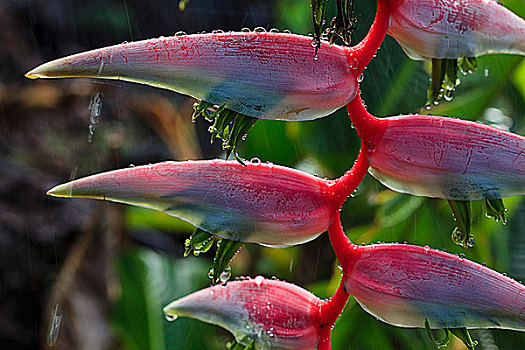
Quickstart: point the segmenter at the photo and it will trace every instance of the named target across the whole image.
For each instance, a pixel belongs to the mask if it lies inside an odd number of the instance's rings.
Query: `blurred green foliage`
[[[408,196],[392,192],[368,175],[360,186],[356,197],[348,199],[343,206],[342,221],[348,235],[355,243],[388,242],[406,242],[417,245],[427,245],[458,254],[465,254],[467,258],[502,272],[508,272],[517,280],[525,278],[525,240],[524,229],[525,203],[518,197],[505,199],[509,222],[506,226],[483,217],[482,203],[474,202],[472,232],[475,237],[475,247],[467,250],[454,244],[450,237],[455,224],[447,201]],[[365,72],[362,84],[363,98],[372,113],[382,116],[420,112],[446,115],[495,124],[508,123],[513,132],[524,133],[525,97],[525,62],[522,57],[498,55],[479,57],[479,67],[474,74],[460,77],[461,83],[452,102],[443,102],[429,111],[423,110],[429,79],[429,64],[410,60],[391,37],[387,37],[380,51]],[[114,323],[125,349],[224,349],[229,337],[225,332],[197,321],[183,319],[170,324],[162,317],[162,307],[170,301],[208,285],[207,272],[211,267],[213,254],[182,259],[182,253],[174,259],[145,249],[132,249],[116,261],[122,285],[120,300],[114,311]],[[256,156],[262,160],[294,167],[322,177],[336,178],[351,167],[358,154],[360,141],[344,109],[328,117],[310,122],[284,122],[261,120],[251,129],[247,140],[241,144],[239,154],[248,159]],[[276,276],[309,289],[321,297],[328,297],[334,292],[340,278],[334,254],[325,235],[310,243],[286,249],[273,249],[247,244],[232,262],[232,276],[252,275]],[[333,331],[333,349],[433,349],[424,329],[401,329],[384,324],[366,313],[351,299]],[[312,31],[310,2],[306,0],[272,1],[275,21],[271,26],[304,34]],[[161,213],[126,206],[126,223],[129,230],[152,230],[189,235],[192,230],[191,226]],[[501,349],[519,348],[525,339],[521,333],[488,330],[472,332],[473,337],[480,341],[480,348],[493,343]],[[358,42],[368,30],[375,14],[375,1],[358,1],[354,11],[360,22],[353,43]],[[503,1],[509,8],[524,16],[522,1]],[[500,121],[491,118],[488,109],[499,111]],[[458,349],[462,346],[457,339],[451,339],[450,348]],[[334,2],[329,2],[327,16],[335,15]]]

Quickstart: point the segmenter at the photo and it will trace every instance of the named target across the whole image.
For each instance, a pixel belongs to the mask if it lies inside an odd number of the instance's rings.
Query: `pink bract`
[[[253,340],[256,348],[275,349],[314,349],[321,343],[320,348],[329,344],[330,331],[332,326],[347,300],[348,294],[339,289],[336,297],[326,301],[318,298],[304,289],[286,282],[267,279],[259,276],[254,279],[229,282],[227,285],[210,287],[196,292],[175,301],[164,308],[164,313],[169,316],[184,316],[194,318],[223,327],[235,335],[237,341],[245,345]]]
[[[502,5],[493,0],[391,0],[392,6],[392,14],[388,33],[398,41],[406,53],[413,59],[428,59],[432,58],[447,59],[460,58],[464,56],[471,57],[494,53],[525,54],[525,21]]]
[[[46,63],[28,72],[26,76],[32,78],[86,77],[125,80],[173,90],[256,118],[286,120],[309,120],[323,117],[342,107],[355,97],[357,90],[357,79],[382,42],[388,26],[389,6],[385,0],[379,0],[379,11],[373,26],[365,39],[353,48],[343,47],[322,42],[316,58],[312,38],[292,34],[267,32],[236,32],[186,35],[160,38],[122,44],[81,53]]]

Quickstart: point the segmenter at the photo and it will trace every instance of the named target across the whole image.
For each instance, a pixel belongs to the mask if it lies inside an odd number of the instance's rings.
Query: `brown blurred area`
[[[108,320],[113,300],[119,294],[117,280],[111,266],[111,257],[136,238],[124,232],[122,207],[113,204],[51,199],[45,195],[46,189],[70,179],[109,169],[170,159],[192,159],[216,156],[220,150],[217,145],[210,146],[205,124],[191,124],[192,100],[169,92],[130,84],[100,82],[84,80],[32,81],[24,78],[24,73],[43,62],[80,51],[127,41],[172,34],[181,30],[188,32],[239,29],[271,22],[270,5],[265,1],[211,1],[192,0],[183,14],[178,9],[178,1],[107,0],[103,1],[5,0],[0,3],[0,339],[3,349],[110,349],[119,347],[119,340],[114,338]],[[165,236],[155,248],[181,256],[184,237]],[[101,96],[100,118],[89,143],[90,103],[95,96]],[[141,244],[155,245],[154,239],[141,238]]]

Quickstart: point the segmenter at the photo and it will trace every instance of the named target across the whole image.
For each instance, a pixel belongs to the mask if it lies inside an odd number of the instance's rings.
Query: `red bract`
[[[500,4],[492,0],[391,0],[392,6],[392,15],[388,32],[398,41],[408,55],[414,59],[432,58],[447,59],[460,58],[464,56],[471,57],[495,53],[525,54],[525,21]]]
[[[380,0],[378,15],[372,29],[362,43],[353,48],[341,47],[323,42],[316,58],[311,38],[292,34],[267,32],[239,32],[186,35],[154,39],[122,44],[78,54],[44,64],[27,73],[28,78],[88,77],[127,80],[169,89],[192,96],[252,117],[268,119],[293,120],[309,120],[325,116],[345,105],[355,96],[357,89],[357,79],[381,43],[386,33],[389,13],[385,0]]]
[[[216,286],[207,288],[191,294],[173,302],[164,308],[164,313],[168,316],[183,316],[195,318],[199,320],[221,326],[234,334],[238,342],[247,345],[253,341],[256,348],[275,349],[315,349],[319,344],[319,349],[330,349],[330,331],[334,322],[346,303],[348,296],[341,286],[330,300],[321,300],[309,292],[295,285],[283,281],[264,279],[261,275],[253,279],[229,282],[226,286]]]
[[[213,160],[205,161],[167,162],[106,172],[60,185],[50,190],[48,194],[59,197],[79,197],[101,199],[130,204],[163,211],[193,224],[206,231],[221,237],[239,241],[252,242],[270,246],[284,246],[302,243],[312,240],[327,229],[332,219],[332,213],[357,186],[366,173],[367,165],[363,156],[353,169],[340,179],[333,181],[321,179],[296,170],[259,161],[250,162],[243,166],[234,161]]]
[[[525,286],[507,277],[488,268],[460,257],[433,249],[402,244],[379,244],[364,246],[356,246],[347,239],[343,232],[338,218],[329,229],[334,248],[343,267],[343,276],[346,289],[360,304],[366,311],[385,322],[399,327],[424,327],[426,318],[431,328],[500,328],[525,331]]]
[[[415,195],[444,198],[454,200],[473,200],[494,199],[525,194],[525,137],[478,123],[451,118],[422,115],[401,116],[385,118],[377,118],[368,113],[361,102],[359,97],[349,104],[348,108],[351,118],[368,149],[367,156],[370,166],[370,173],[385,185],[394,190]]]

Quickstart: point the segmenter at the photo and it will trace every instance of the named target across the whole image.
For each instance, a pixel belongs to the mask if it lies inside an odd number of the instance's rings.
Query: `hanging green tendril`
[[[452,238],[453,242],[466,248],[471,248],[474,244],[474,237],[471,232],[472,214],[471,205],[471,201],[461,201],[447,200],[452,210],[454,217],[456,221],[456,227],[452,233]]]
[[[354,4],[354,0],[337,0],[337,16],[332,19],[330,32],[330,43],[333,44],[338,37],[347,45],[351,45],[351,36],[353,32],[357,29],[357,18],[353,18]]]
[[[503,224],[506,224],[506,212],[507,210],[502,199],[486,199],[485,202],[485,215],[490,218],[494,218],[498,223],[501,220]]]
[[[451,333],[463,342],[469,349],[474,350],[478,343],[477,341],[473,340],[469,332],[466,328],[446,328],[442,329],[445,334],[444,338],[440,340],[439,339],[435,339],[432,333],[433,332],[430,328],[428,320],[425,317],[425,328],[427,335],[436,348],[442,348],[448,346],[450,339],[450,333]]]
[[[431,78],[431,83],[427,93],[427,97],[426,108],[428,109],[433,105],[437,105],[443,98],[448,101],[452,99],[456,88],[460,81],[458,78],[458,71],[464,74],[472,74],[478,66],[477,58],[473,57],[463,57],[459,59],[432,59]]]
[[[194,112],[192,118],[194,120],[200,116],[202,116],[208,121],[214,124],[208,129],[211,134],[211,142],[213,143],[216,138],[223,139],[222,147],[226,152],[226,160],[232,154],[237,161],[243,165],[245,165],[243,161],[238,155],[236,148],[238,144],[245,136],[249,130],[256,122],[257,118],[250,117],[226,108],[225,105],[219,106],[205,101],[201,101],[194,104]]]

